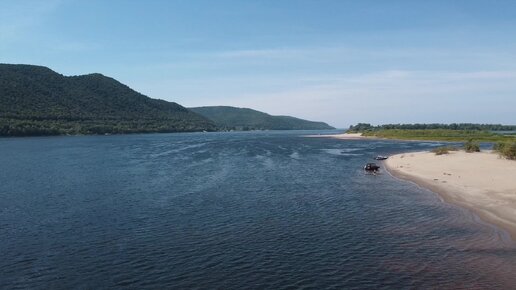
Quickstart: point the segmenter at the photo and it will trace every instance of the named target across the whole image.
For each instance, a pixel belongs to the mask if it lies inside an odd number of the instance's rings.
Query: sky
[[[516,124],[516,1],[492,0],[445,0],[374,1],[318,0],[207,0],[146,0],[48,0],[42,1],[0,0],[0,62],[43,65],[65,75],[77,75],[97,72],[114,78],[147,96],[176,102],[184,106],[226,105],[252,108],[276,115],[288,115],[326,122],[341,129],[358,122],[378,123],[445,123],[462,122]]]

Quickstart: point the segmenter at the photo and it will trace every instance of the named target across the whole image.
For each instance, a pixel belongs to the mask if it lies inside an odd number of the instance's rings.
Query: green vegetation
[[[161,132],[189,132],[196,131],[276,129],[333,129],[325,123],[308,121],[286,116],[272,116],[255,110],[226,107],[213,107],[193,108],[194,112],[175,103],[150,98],[137,92],[113,79],[99,74],[93,74],[78,76],[64,76],[45,67],[29,65],[20,65],[0,64],[0,136],[20,136],[138,133]]]
[[[392,130],[396,129],[403,130],[427,130],[431,129],[458,130],[481,131],[516,131],[516,125],[487,124],[460,123],[444,124],[435,123],[429,124],[386,124],[382,125],[374,126],[368,123],[358,123],[357,125],[351,126],[348,131],[351,132],[377,131],[380,130]]]
[[[208,107],[201,107],[189,108],[193,111],[213,121],[223,130],[308,130],[335,129],[326,123],[309,121],[287,116],[274,116],[258,111],[246,108],[240,108],[225,106],[210,106]]]
[[[480,152],[480,147],[479,142],[496,142],[492,149],[498,152],[500,156],[516,161],[516,126],[512,125],[470,124],[471,123],[457,124],[402,124],[373,126],[366,123],[360,123],[349,128],[348,132],[353,133],[359,132],[366,136],[370,136],[389,139],[412,140],[449,141],[464,142],[464,150],[467,152]],[[458,150],[457,148],[446,146],[433,149],[432,151],[437,155],[448,154],[449,151]]]
[[[468,130],[454,130],[438,129],[416,130],[382,129],[382,130],[362,132],[364,136],[371,136],[390,139],[413,140],[451,141],[464,142],[471,139],[481,142],[494,142],[508,140],[516,140],[516,135],[502,135],[486,131]]]
[[[464,143],[464,150],[469,153],[478,152],[480,152],[480,144],[477,142],[471,139]]]
[[[510,130],[516,130],[516,126],[508,125],[472,124],[468,123],[460,124],[393,124],[375,126],[365,123],[360,123],[349,128],[348,132],[353,133],[359,132],[366,136],[368,136],[391,139],[412,140],[450,141],[465,142],[469,140],[474,140],[477,142],[492,142],[512,140],[516,140],[516,135]]]
[[[77,134],[107,134],[149,132],[167,132],[212,131],[217,129],[215,124],[209,120],[175,103],[150,98],[139,93],[111,78],[98,74],[66,77],[42,66],[0,64],[0,136],[23,136]]]
[[[449,154],[450,151],[457,151],[458,149],[458,148],[451,146],[444,146],[442,147],[438,147],[432,150],[431,152],[435,153],[436,155],[440,155]]]
[[[496,143],[493,147],[493,151],[494,150],[500,154],[500,156],[504,157],[511,160],[516,160],[516,141],[511,141],[513,142],[500,142]]]
[[[362,133],[375,130],[376,129],[380,129],[368,123],[359,123],[355,125],[351,125],[347,131],[349,133]]]

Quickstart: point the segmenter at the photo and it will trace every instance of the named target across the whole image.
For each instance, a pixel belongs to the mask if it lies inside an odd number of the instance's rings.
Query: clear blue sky
[[[44,65],[68,76],[97,72],[113,77],[148,96],[177,102],[185,106],[228,105],[254,108],[273,114],[283,114],[324,121],[341,128],[360,121],[373,123],[424,122],[449,122],[516,123],[516,0],[404,1],[284,0],[136,1],[52,0],[40,1],[0,0],[0,62]]]

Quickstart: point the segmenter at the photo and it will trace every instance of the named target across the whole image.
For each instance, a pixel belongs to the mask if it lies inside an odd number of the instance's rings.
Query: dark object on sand
[[[383,156],[379,155],[380,156],[377,156],[373,159],[378,160],[385,160],[389,158],[387,156]]]
[[[364,169],[366,172],[375,173],[379,172],[380,167],[374,163],[367,163],[364,167]]]

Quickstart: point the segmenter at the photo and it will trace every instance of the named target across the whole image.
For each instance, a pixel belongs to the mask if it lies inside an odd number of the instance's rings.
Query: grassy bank
[[[365,130],[362,132],[363,136],[370,136],[389,139],[412,140],[446,141],[465,142],[469,140],[474,140],[480,142],[495,142],[516,141],[516,135],[505,135],[493,133],[488,131],[472,130],[460,130],[438,129],[422,129],[418,130],[408,129],[381,129],[377,130]]]

